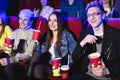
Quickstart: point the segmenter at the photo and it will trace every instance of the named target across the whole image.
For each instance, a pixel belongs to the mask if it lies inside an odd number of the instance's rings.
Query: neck
[[[57,41],[57,37],[58,31],[53,31],[53,37],[52,42],[56,42]]]
[[[69,5],[72,5],[74,2],[74,0],[69,0]]]
[[[53,31],[53,37],[56,37],[58,33],[58,31]]]
[[[97,35],[98,34],[102,34],[103,32],[103,23],[101,24],[97,27],[93,28],[94,34]]]
[[[48,5],[43,5],[42,7],[43,9]]]
[[[110,8],[110,7],[109,3],[106,3],[102,5],[104,6],[102,7],[106,8]]]

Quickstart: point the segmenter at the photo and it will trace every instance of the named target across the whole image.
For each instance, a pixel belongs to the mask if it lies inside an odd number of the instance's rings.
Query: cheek
[[[2,27],[0,27],[0,31],[2,31]]]

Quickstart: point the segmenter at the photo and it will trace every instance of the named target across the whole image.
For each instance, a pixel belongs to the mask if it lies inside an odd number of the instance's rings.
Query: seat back
[[[107,24],[110,26],[115,28],[120,29],[120,18],[108,18],[107,20]]]
[[[44,18],[40,16],[40,18],[39,16],[36,22],[36,28],[34,29],[40,30],[42,35],[47,31],[47,20]]]
[[[80,36],[80,32],[82,31],[82,25],[83,27],[82,22],[83,21],[79,18],[73,17],[69,17],[68,20],[68,28],[72,33],[73,31],[73,33],[75,36],[77,40],[78,40]]]
[[[9,16],[8,18],[9,22],[8,20],[9,23],[8,24],[10,25],[13,30],[18,29],[19,24],[18,23],[18,19],[19,21],[18,17],[14,16]]]
[[[114,28],[120,29],[120,18],[106,18],[107,24],[108,25]],[[89,23],[87,26],[87,28],[90,28],[91,27]]]
[[[53,0],[54,6],[55,9],[59,9],[60,3],[62,0]]]

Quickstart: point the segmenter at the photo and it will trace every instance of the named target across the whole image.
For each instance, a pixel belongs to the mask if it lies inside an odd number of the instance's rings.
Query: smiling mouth
[[[91,21],[91,23],[95,23],[97,21]]]

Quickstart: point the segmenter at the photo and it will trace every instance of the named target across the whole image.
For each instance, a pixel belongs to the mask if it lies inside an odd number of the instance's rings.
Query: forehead
[[[22,14],[18,16],[20,17],[18,18],[26,19],[30,19],[30,16],[29,16]]]
[[[87,14],[98,13],[96,12],[101,12],[101,10],[97,7],[90,7],[87,12]]]
[[[57,19],[57,16],[54,14],[53,13],[50,17],[50,19]]]

